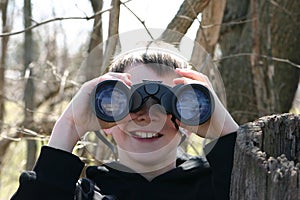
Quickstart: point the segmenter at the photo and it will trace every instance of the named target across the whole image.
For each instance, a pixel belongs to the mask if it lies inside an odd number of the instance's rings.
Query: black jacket
[[[100,196],[104,199],[137,200],[164,200],[168,199],[172,200],[181,199],[188,200],[192,199],[213,200],[224,200],[229,199],[230,181],[233,159],[234,146],[236,137],[235,133],[222,137],[218,140],[209,144],[204,148],[207,153],[207,159],[202,157],[194,157],[186,159],[178,158],[176,168],[161,175],[149,181],[139,174],[116,170],[116,164],[118,167],[126,167],[116,163],[111,163],[100,166],[92,166],[87,168],[86,173],[86,178],[82,179],[78,182],[79,177],[84,164],[80,159],[73,154],[46,146],[42,147],[41,153],[33,171],[22,173],[20,177],[20,185],[16,193],[13,195],[12,200],[46,200],[50,199],[61,200],[76,200],[75,193],[84,193],[76,199],[86,199],[90,196]]]

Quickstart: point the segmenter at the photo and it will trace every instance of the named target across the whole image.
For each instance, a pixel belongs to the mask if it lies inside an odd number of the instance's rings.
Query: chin
[[[168,144],[160,148],[146,152],[132,152],[126,150],[119,146],[118,145],[118,150],[120,161],[123,164],[136,171],[140,173],[143,173],[155,171],[162,169],[174,164],[176,160],[177,148],[178,145],[180,140],[174,139]]]
[[[142,153],[130,152],[122,150],[118,148],[119,152],[120,162],[130,168],[139,173],[145,173],[160,170],[174,164],[176,160],[176,154],[177,152],[176,147],[174,150],[170,151],[165,151],[163,152],[160,150],[149,152]]]

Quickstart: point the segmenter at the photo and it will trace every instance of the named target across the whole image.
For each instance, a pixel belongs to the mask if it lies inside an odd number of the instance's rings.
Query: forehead
[[[126,67],[124,70],[124,72],[129,73],[131,76],[131,80],[133,84],[141,83],[144,80],[149,80],[162,81],[162,83],[170,86],[174,86],[173,81],[173,79],[178,77],[178,76],[174,70],[171,70],[167,73],[165,73],[162,75],[153,70],[151,66],[146,64],[137,64],[135,65]]]

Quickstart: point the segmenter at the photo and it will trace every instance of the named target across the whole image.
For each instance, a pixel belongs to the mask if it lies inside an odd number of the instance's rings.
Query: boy
[[[118,57],[112,62],[109,72],[84,84],[55,124],[48,146],[42,147],[42,151],[33,171],[21,173],[19,188],[12,198],[13,200],[58,199],[158,199],[202,199],[206,200],[221,199],[229,199],[230,180],[235,139],[238,126],[224,107],[216,95],[207,77],[201,73],[191,70],[186,62],[176,55],[159,48],[150,46],[145,49],[141,49],[129,52]],[[180,84],[189,84],[194,83],[203,85],[208,88],[213,95],[215,107],[210,119],[202,125],[193,126],[184,124],[170,114],[163,112],[158,101],[150,97],[138,111],[129,113],[125,118],[115,122],[107,122],[96,117],[90,102],[93,91],[97,84],[106,80],[117,80],[123,82],[129,88],[146,80],[159,81],[163,84],[170,87]],[[103,129],[108,134],[112,135],[117,145],[119,161],[105,164],[106,165],[88,167],[86,172],[87,178],[83,179],[75,186],[84,165],[80,159],[71,153],[78,140],[88,131]],[[181,141],[182,135],[180,130],[195,133],[201,137],[205,137],[215,141],[206,146],[207,159],[200,157],[177,158],[177,148]]]

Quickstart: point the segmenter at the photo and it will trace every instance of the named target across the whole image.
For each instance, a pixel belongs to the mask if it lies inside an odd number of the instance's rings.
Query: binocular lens
[[[125,92],[114,85],[106,85],[101,88],[101,92],[96,92],[95,99],[95,101],[96,113],[98,117],[105,116],[106,120],[111,122],[120,120],[120,118],[121,118],[128,113],[128,98],[126,93]]]
[[[187,120],[193,119],[199,116],[199,103],[195,94],[193,91],[185,91],[181,93],[181,94],[177,99],[176,107],[182,118],[186,119]]]
[[[176,95],[176,101],[175,106],[176,110],[176,114],[180,119],[183,123],[190,125],[196,125],[201,124],[208,120],[212,113],[213,109],[213,105],[212,98],[207,88],[203,87],[205,86],[198,85],[192,84],[194,85],[186,85],[179,89],[179,91]]]

